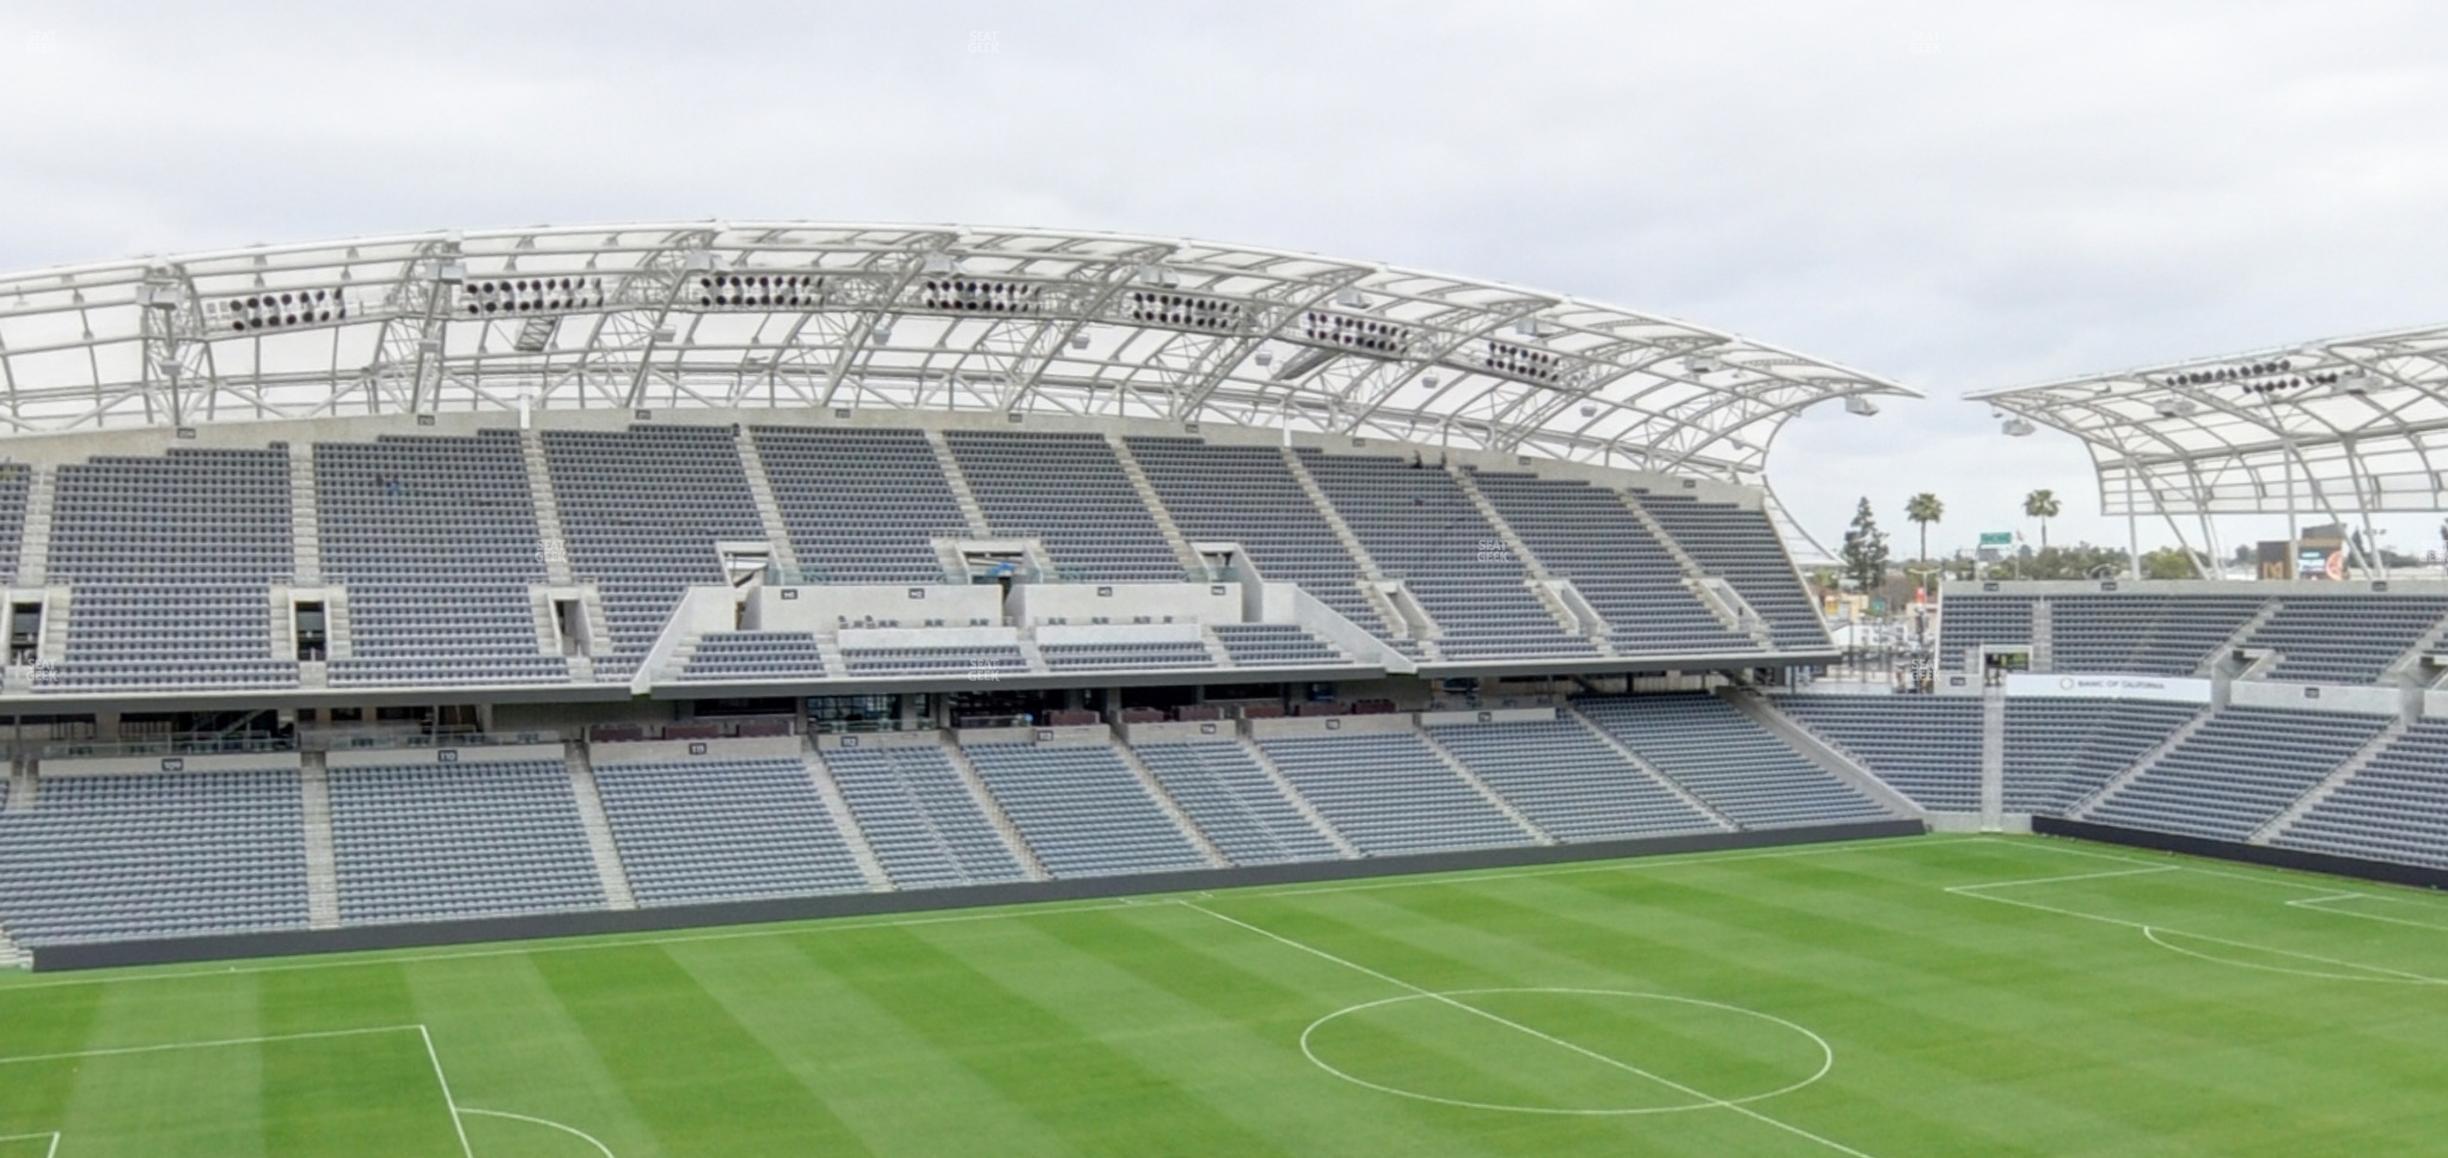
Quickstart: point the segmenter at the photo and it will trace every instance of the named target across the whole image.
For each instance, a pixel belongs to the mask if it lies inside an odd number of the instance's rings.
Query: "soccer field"
[[[1505,1155],[2448,1154],[2448,897],[2058,840],[1939,837],[664,935],[0,981],[0,1158],[320,1154],[497,1158],[676,1155]]]

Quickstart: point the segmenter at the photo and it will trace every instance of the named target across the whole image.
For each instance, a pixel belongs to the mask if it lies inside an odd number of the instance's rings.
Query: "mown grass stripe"
[[[577,956],[554,954],[531,959],[658,1146],[672,1153],[698,1152],[709,1138],[724,1139],[728,1153],[860,1155],[868,1150],[811,1092],[791,1078],[774,1055],[698,985],[661,947],[652,946]]]
[[[809,938],[796,943],[809,960],[851,985],[930,1045],[977,1074],[1084,1154],[1286,1154],[1198,1094],[1131,1060],[1103,1039],[1132,1027],[1097,1022],[1091,1009],[1066,1015],[1030,1000],[997,977],[1015,963],[995,959],[987,938],[984,951],[962,954],[931,943],[913,929],[876,929],[851,937]]]

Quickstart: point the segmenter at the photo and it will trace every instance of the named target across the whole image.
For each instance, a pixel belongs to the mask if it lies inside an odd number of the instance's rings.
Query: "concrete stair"
[[[2052,673],[2054,669],[2053,646],[2053,604],[2046,598],[2037,598],[2033,603],[2031,622],[2031,671],[2036,674]]]
[[[2247,843],[2265,845],[2269,844],[2365,769],[2375,758],[2407,733],[2416,721],[2401,716],[2346,759],[2340,765],[2281,812],[2247,838]]]
[[[1705,816],[1725,831],[1736,831],[1741,827],[1717,808],[1691,792],[1573,707],[1568,704],[1559,709],[1559,717],[1571,720],[1629,764],[1642,772],[1680,800]]]
[[[306,860],[310,927],[316,929],[335,929],[341,924],[330,808],[329,784],[324,752],[307,751],[300,754],[300,777]]]
[[[2444,617],[2412,645],[2408,650],[2389,665],[2384,674],[2382,683],[2402,683],[2410,678],[2419,679],[2423,660],[2428,656],[2437,655],[2448,649],[2448,617]]]
[[[299,586],[314,586],[321,584],[319,523],[313,443],[293,444],[289,455],[291,486],[293,556],[292,581]]]
[[[813,745],[810,737],[802,736],[802,761],[836,829],[842,836],[871,891],[891,891],[894,886],[836,783]]]
[[[926,432],[926,437],[949,487],[967,523],[972,536],[980,538],[990,537],[990,525],[958,461],[941,431],[929,428]]]
[[[1202,625],[1200,642],[1207,653],[1213,666],[1221,668],[1228,668],[1236,666],[1228,650],[1223,644],[1220,638],[1210,626]]]
[[[64,661],[73,601],[73,589],[64,583],[46,587],[42,637],[38,649],[38,664],[56,664]]]
[[[325,634],[327,659],[353,658],[353,624],[347,591],[343,588],[329,588],[325,601]]]
[[[1980,804],[1983,827],[1994,830],[2004,825],[2004,774],[2006,739],[2006,699],[2002,687],[1984,688],[1983,702]]]
[[[55,502],[55,476],[53,467],[36,465],[31,468],[26,512],[16,580],[18,586],[30,587],[44,585]]]
[[[753,435],[743,430],[736,441],[750,489],[774,561],[785,575],[801,577],[800,567],[788,535],[787,525],[781,513]]]
[[[564,533],[546,457],[538,433],[531,429],[520,432],[522,452],[539,539],[538,549],[549,582],[557,586],[573,583]]]
[[[1419,729],[1415,733],[1437,757],[1493,806],[1541,845],[1554,845],[1558,842],[1488,784],[1463,761],[1441,743],[1427,729]]]
[[[2279,599],[2270,598],[2196,668],[2195,676],[2207,678],[2216,674],[2222,664],[2273,618],[2280,610]],[[2266,656],[2264,660],[2252,664],[2248,670],[2264,670],[2273,665]]]
[[[951,763],[958,773],[977,804],[1000,834],[1030,880],[1039,881],[1050,879],[1050,875],[983,781],[964,751],[947,736],[942,744]]]
[[[1231,862],[1180,806],[1153,773],[1127,744],[1116,742],[1110,746],[1120,760],[1140,782],[1143,788],[1212,867],[1221,868],[1231,867]]]
[[[5,811],[19,813],[34,811],[37,802],[40,782],[31,758],[21,758],[11,770],[9,790]]]
[[[1125,440],[1120,435],[1108,433],[1105,439],[1113,451],[1123,472],[1146,508],[1186,574],[1199,582],[1212,580],[1204,561],[1175,522]]]
[[[1347,838],[1331,825],[1297,789],[1279,767],[1267,755],[1262,747],[1249,739],[1243,738],[1237,741],[1248,756],[1265,774],[1277,792],[1335,848],[1340,856],[1346,859],[1359,859],[1362,854]]]
[[[1925,817],[1927,811],[1905,794],[1891,786],[1864,765],[1776,710],[1767,697],[1748,687],[1719,689],[1718,696],[1771,732],[1800,755],[1858,789],[1898,816]]]
[[[2101,803],[2142,775],[2168,753],[2185,743],[2207,725],[2215,714],[2215,707],[2206,707],[2158,744],[2144,753],[2131,765],[2108,780],[2099,788],[2076,802],[2067,812],[2068,817],[2080,819]]]
[[[570,772],[573,793],[589,848],[609,909],[630,910],[638,907],[606,815],[591,762],[591,753],[584,741],[565,742],[565,762]]]

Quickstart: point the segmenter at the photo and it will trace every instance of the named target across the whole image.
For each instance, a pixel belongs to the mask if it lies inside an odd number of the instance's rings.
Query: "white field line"
[[[1421,987],[1316,947],[1185,900],[1179,905],[1425,998],[1433,1000],[1666,1087],[1696,1101],[1722,1108],[1845,1154],[1861,1158],[1872,1158],[1866,1153],[1743,1105],[1721,1099],[1673,1080],[1462,1001],[1451,996]]]
[[[2333,903],[2358,900],[2383,900],[2394,899],[2383,895],[2355,893],[2341,893],[2284,902],[2289,906],[2339,916],[2416,928],[2448,931],[2448,923],[2424,921],[2382,915],[2355,909],[2343,909],[2326,907]]]
[[[420,1036],[449,1111],[454,1128],[465,1158],[473,1158],[473,1152],[465,1129],[463,1117],[435,1048],[429,1029],[420,1023],[416,1028]]]
[[[424,1026],[416,1024],[399,1025],[307,1032],[289,1034],[183,1042],[30,1055],[0,1057],[0,1065],[141,1054],[359,1036],[387,1033],[424,1032]]]
[[[109,971],[0,985],[0,1000],[17,991],[86,985],[185,980],[213,977],[475,960],[550,953],[566,953],[796,936],[812,933],[926,926],[1115,910],[1163,901],[1160,897],[1125,897],[1077,904],[1009,906],[940,915],[873,920],[839,919],[767,924],[702,933],[523,943],[456,951],[351,953],[318,960],[118,975]],[[1582,873],[1634,871],[1643,869],[1847,852],[1864,853],[1979,843],[2013,844],[1991,838],[1967,837],[1840,842],[1769,852],[1667,855],[1567,867],[1483,871],[1467,875],[1427,874],[1316,889],[1294,889],[1252,894],[1264,896],[1289,896]]]
[[[0,1065],[125,1056],[374,1035],[413,1032],[419,1036],[431,1064],[464,1155],[473,1157],[458,1107],[436,1053],[427,1025],[412,1024],[170,1043],[41,1054],[0,1057]],[[59,1132],[50,1133],[51,1143],[45,1158],[55,1158],[59,1144]],[[44,1137],[40,1134],[0,1137],[0,1142]]]
[[[23,1141],[47,1140],[47,1146],[44,1152],[44,1158],[56,1158],[60,1143],[61,1135],[59,1131],[50,1131],[0,1136],[0,1143]]]
[[[2245,950],[2270,954],[2422,984],[2448,985],[2448,980],[2365,963],[2349,961],[2134,921],[1969,890],[1964,885],[1943,890],[1950,894],[2138,930],[2148,939],[2164,948],[2177,949],[2159,941],[2156,934],[2164,933]]]
[[[1988,889],[2051,884],[2103,879],[2118,878],[2182,871],[2181,866],[2168,865],[2058,876],[1982,883],[1947,887],[1946,892],[1969,892]]]
[[[545,1127],[571,1135],[587,1143],[606,1158],[618,1158],[606,1144],[591,1135],[559,1122],[527,1115],[464,1106],[458,1112],[463,1115],[476,1115],[525,1122]]]

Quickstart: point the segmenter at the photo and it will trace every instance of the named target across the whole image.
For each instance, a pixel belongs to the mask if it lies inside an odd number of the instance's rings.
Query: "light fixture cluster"
[[[1214,332],[1231,332],[1239,327],[1242,311],[1240,304],[1229,299],[1170,291],[1132,290],[1127,297],[1123,314],[1130,321],[1172,328],[1193,329]]]
[[[1553,383],[1559,378],[1563,367],[1562,356],[1553,352],[1506,342],[1489,340],[1482,354],[1482,368],[1492,373],[1511,378],[1540,383]]]
[[[2177,387],[2230,385],[2249,393],[2264,395],[2309,386],[2333,386],[2359,379],[2356,373],[2333,370],[2310,373],[2296,373],[2292,358],[2283,357],[2239,366],[2184,371],[2163,376],[2161,384]]]
[[[715,273],[697,277],[698,304],[705,309],[755,309],[800,308],[816,304],[820,300],[825,280],[818,275],[790,274]]]
[[[479,317],[601,308],[606,303],[602,277],[491,278],[464,282],[459,291],[461,310],[465,315]]]
[[[345,321],[349,316],[349,305],[340,288],[257,293],[220,300],[209,305],[208,312],[223,314],[231,331],[247,333]]]
[[[942,311],[993,314],[1026,314],[1038,312],[1042,301],[1044,287],[1038,283],[1003,279],[973,278],[927,278],[919,284],[918,301],[923,308]]]
[[[1375,354],[1396,355],[1409,347],[1414,336],[1410,327],[1376,318],[1328,311],[1311,310],[1303,316],[1303,335],[1311,342]]]

